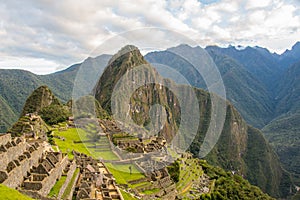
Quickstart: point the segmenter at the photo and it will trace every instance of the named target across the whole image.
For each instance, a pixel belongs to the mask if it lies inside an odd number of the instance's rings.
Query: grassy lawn
[[[120,190],[122,195],[124,199],[125,200],[135,200],[137,199],[130,194],[122,190]]]
[[[142,193],[147,195],[156,193],[161,190],[157,188],[154,189],[150,190],[146,190],[142,192]]]
[[[65,181],[67,177],[68,176],[61,176],[61,177],[52,188],[50,191],[51,192],[47,195],[50,197],[57,197],[61,188]]]
[[[149,182],[142,182],[140,183],[134,184],[133,183],[132,188],[136,188],[142,186],[142,187],[149,186],[152,184]]]
[[[140,179],[146,177],[141,173],[139,172],[137,168],[133,165],[128,164],[116,165],[112,165],[111,163],[107,163],[106,165],[111,173],[112,173],[115,178],[117,182],[117,183],[122,184],[128,184],[128,180],[129,181]],[[130,174],[129,167],[130,165],[132,169],[132,174]]]
[[[31,200],[33,199],[27,196],[22,194],[16,190],[10,188],[1,184],[0,185],[0,199],[11,200]]]
[[[73,150],[86,154],[95,158],[96,159],[102,158],[106,160],[118,160],[118,157],[109,149],[103,149],[95,148],[95,144],[89,141],[87,137],[87,133],[83,130],[81,129],[71,128],[65,131],[54,131],[54,136],[59,136],[64,138],[64,140],[58,139],[59,138],[54,138],[55,143],[56,143],[62,152],[67,153],[68,153],[69,158],[73,158],[72,151]],[[100,138],[103,140],[107,140],[107,138]]]
[[[74,173],[72,178],[65,190],[62,196],[62,199],[66,199],[69,195],[71,191],[73,185],[75,181],[75,179],[77,175],[80,171],[80,170],[81,169],[77,168]]]

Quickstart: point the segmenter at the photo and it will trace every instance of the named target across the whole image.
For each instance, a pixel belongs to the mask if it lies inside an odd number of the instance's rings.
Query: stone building
[[[59,180],[64,170],[65,170],[69,163],[69,161],[66,155],[65,155],[60,152],[46,152],[40,160],[40,161],[38,165],[33,167],[30,171],[29,176],[25,177],[22,187],[23,190],[30,190],[35,191],[41,195],[46,196],[47,196],[51,189],[55,184],[57,180]]]
[[[78,199],[101,200],[123,200],[122,196],[117,185],[116,186],[115,180],[112,175],[103,163],[92,158],[84,154],[73,152],[77,163],[81,167],[81,172],[77,183],[75,195],[77,200]]]

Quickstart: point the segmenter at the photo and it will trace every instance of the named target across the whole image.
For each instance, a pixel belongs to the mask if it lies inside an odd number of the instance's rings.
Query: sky
[[[150,27],[160,28],[175,31],[193,40],[200,46],[213,45],[226,46],[230,45],[259,46],[267,48],[272,52],[281,53],[290,48],[300,39],[300,0],[164,0],[117,1],[113,0],[66,0],[62,1],[44,0],[26,0],[22,1],[8,0],[0,0],[0,69],[24,69],[39,74],[48,74],[65,68],[75,63],[81,62],[92,54],[91,52],[110,38],[128,31]],[[144,34],[139,37],[145,40],[150,40],[151,34]],[[162,48],[170,47],[162,44]],[[154,43],[160,41],[152,39]]]

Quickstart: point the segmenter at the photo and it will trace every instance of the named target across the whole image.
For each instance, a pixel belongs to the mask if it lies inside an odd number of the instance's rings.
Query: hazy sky
[[[0,0],[0,68],[10,68],[25,69],[40,74],[50,73],[69,66],[84,59],[89,56],[91,51],[108,39],[123,32],[145,27],[156,27],[174,30],[196,41],[200,46],[215,45],[226,46],[230,44],[235,45],[258,45],[280,53],[300,40],[300,0],[194,0],[176,0],[172,1],[158,0],[122,1],[106,0],[56,0],[27,0],[21,1],[7,0]],[[148,36],[144,36],[146,41]]]

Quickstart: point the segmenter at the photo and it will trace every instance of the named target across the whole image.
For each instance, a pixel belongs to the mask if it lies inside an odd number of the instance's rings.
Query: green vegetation
[[[59,130],[54,131],[54,139],[55,143],[59,148],[62,152],[67,153],[70,158],[73,158],[72,151],[73,150],[80,152],[93,157],[97,159],[102,158],[108,160],[116,160],[119,158],[109,149],[105,149],[95,148],[95,143],[90,141],[87,136],[87,133],[82,129],[71,128],[64,131],[57,131]],[[108,140],[105,136],[99,140]]]
[[[247,120],[260,127],[273,118],[288,112],[293,114],[299,110],[299,69],[298,65],[288,69],[282,81],[279,85],[278,91],[268,90],[257,79],[265,80],[269,77],[273,78],[273,73],[269,73],[268,59],[264,60],[256,52],[250,51],[250,58],[245,56],[237,57],[236,53],[228,56],[211,54],[223,77],[230,98]],[[276,155],[262,136],[261,132],[248,126],[236,111],[228,110],[222,134],[217,145],[207,157],[212,164],[218,165],[227,170],[234,170],[244,175],[253,184],[257,185],[269,193],[277,197],[285,197],[291,185],[289,175],[281,168]],[[33,89],[45,82],[49,83],[55,94],[61,93],[59,98],[66,100],[70,97],[75,68],[49,76],[37,76],[33,74],[16,70],[7,71],[3,69],[0,74],[0,92],[2,99],[0,99],[4,112],[8,112],[8,121],[1,122],[0,128],[11,122],[10,118],[14,118],[12,111],[18,116],[27,97]],[[270,124],[274,127],[266,127],[270,130],[268,138],[275,139],[271,141],[284,164],[290,170],[296,171],[299,166],[297,162],[299,156],[298,143],[289,143],[295,141],[293,134],[297,133],[292,128],[298,126],[297,122],[298,116],[285,118],[284,122],[275,120]],[[134,120],[140,124],[147,124],[149,120],[148,112],[149,104],[159,103],[164,105],[171,120],[165,128],[167,134],[174,131],[180,117],[180,108],[174,105],[175,99],[170,91],[165,90],[160,93],[152,93],[144,87],[139,90],[146,93],[138,101],[138,92],[132,96],[133,106],[140,105],[145,112],[132,113]],[[110,111],[110,103],[112,88],[128,69],[146,62],[140,53],[136,51],[129,55],[124,55],[115,61],[110,67],[111,71],[105,71],[102,82],[95,88],[103,93],[96,94],[102,105],[106,110]],[[56,131],[54,141],[64,152],[68,152],[70,156],[72,149],[77,150],[96,157],[111,158],[114,154],[109,150],[98,149],[97,144],[90,139],[85,131],[79,131],[83,136],[84,140],[71,133],[72,138],[62,132]],[[195,89],[198,96],[201,113],[199,131],[190,149],[197,157],[210,120],[210,111],[211,107],[209,94],[201,90]],[[59,105],[49,92],[38,92],[39,95],[33,94],[24,108],[24,112],[38,111],[52,104]],[[282,127],[276,134],[272,136],[273,128]],[[269,103],[270,94],[277,94],[270,97],[277,100]],[[229,57],[232,57],[246,66],[241,65]],[[215,54],[229,54],[222,52],[216,53],[217,50],[213,49]],[[164,99],[171,100],[173,104],[168,104]],[[151,85],[149,89],[157,89],[155,85]],[[5,118],[7,114],[3,115],[1,110],[1,118]],[[274,83],[272,80],[269,84],[273,87]],[[233,187],[237,187],[233,184],[227,183]],[[248,68],[249,73],[243,67]],[[281,130],[287,131],[281,134]],[[172,136],[165,134],[170,138]]]
[[[160,191],[160,189],[156,188],[151,190],[146,190],[142,192],[142,193],[147,195],[156,193]]]
[[[258,187],[251,185],[248,181],[237,175],[233,175],[229,172],[226,172],[222,169],[218,167],[213,167],[209,165],[204,161],[199,161],[205,173],[209,176],[211,180],[214,180],[214,184],[210,193],[201,195],[200,199],[242,199],[252,200],[253,199],[265,199],[263,200],[274,199],[269,196],[261,191]]]
[[[290,174],[281,168],[278,167],[279,163],[277,156],[270,145],[267,145],[267,142],[257,129],[248,126],[248,140],[253,142],[248,144],[246,151],[244,155],[245,161],[248,167],[247,180],[251,183],[258,186],[263,190],[275,197],[283,196],[287,197],[289,194],[291,186],[291,181]],[[261,176],[257,176],[258,173]],[[278,176],[274,176],[275,173]]]
[[[50,89],[46,86],[40,86],[32,92],[32,93],[27,99],[23,108],[23,110],[21,116],[23,116],[29,113],[33,113],[41,111],[42,109],[51,105],[61,105],[61,104],[57,98],[54,95]]]
[[[5,133],[7,131],[7,127],[9,127],[14,123],[17,118],[17,116],[7,103],[4,98],[1,97],[1,94],[0,97],[0,133]]]
[[[106,165],[109,170],[114,176],[118,184],[128,184],[129,181],[136,180],[143,178],[145,178],[145,176],[134,166],[136,165],[126,164],[116,164],[112,165],[111,163],[107,163]],[[130,174],[129,166],[130,167],[131,165],[131,169],[132,173]]]
[[[49,193],[48,196],[51,197],[57,197],[62,186],[64,184],[67,177],[68,176],[61,176],[61,177],[52,188]]]
[[[198,159],[186,158],[181,158],[176,161],[175,168],[171,168],[173,172],[175,169],[179,171],[175,173],[179,175],[178,180],[176,184],[176,188],[179,194],[184,197],[186,193],[190,190],[193,184],[196,183],[196,185],[199,181],[199,178],[203,175],[203,171],[200,165],[199,166],[199,161]]]
[[[60,105],[51,105],[42,109],[39,113],[39,114],[46,123],[50,125],[58,124],[58,123],[66,121],[70,115],[70,114],[69,110],[65,107]]]
[[[65,190],[62,196],[62,199],[65,199],[70,195],[72,188],[73,185],[76,180],[75,180],[77,176],[80,171],[80,170],[81,169],[77,168],[74,173],[72,178],[71,179],[71,180]]]
[[[171,165],[167,167],[168,171],[168,172],[170,175],[173,181],[176,183],[179,181],[180,173],[180,165],[178,161],[175,161],[175,162],[171,164]]]
[[[31,200],[33,199],[29,197],[20,193],[19,191],[12,189],[4,185],[0,184],[0,193],[1,199],[10,200]]]
[[[300,198],[300,191],[298,191],[292,198],[292,200],[299,200]]]
[[[263,129],[266,137],[277,153],[285,169],[292,173],[296,175],[292,178],[300,177],[300,170],[299,172],[300,166],[300,128],[299,123],[300,115],[300,111],[292,114],[287,114],[280,117],[273,121]],[[298,185],[300,185],[300,178],[299,180],[295,180]]]
[[[125,200],[135,200],[137,199],[130,194],[121,189],[120,191],[124,199]]]

